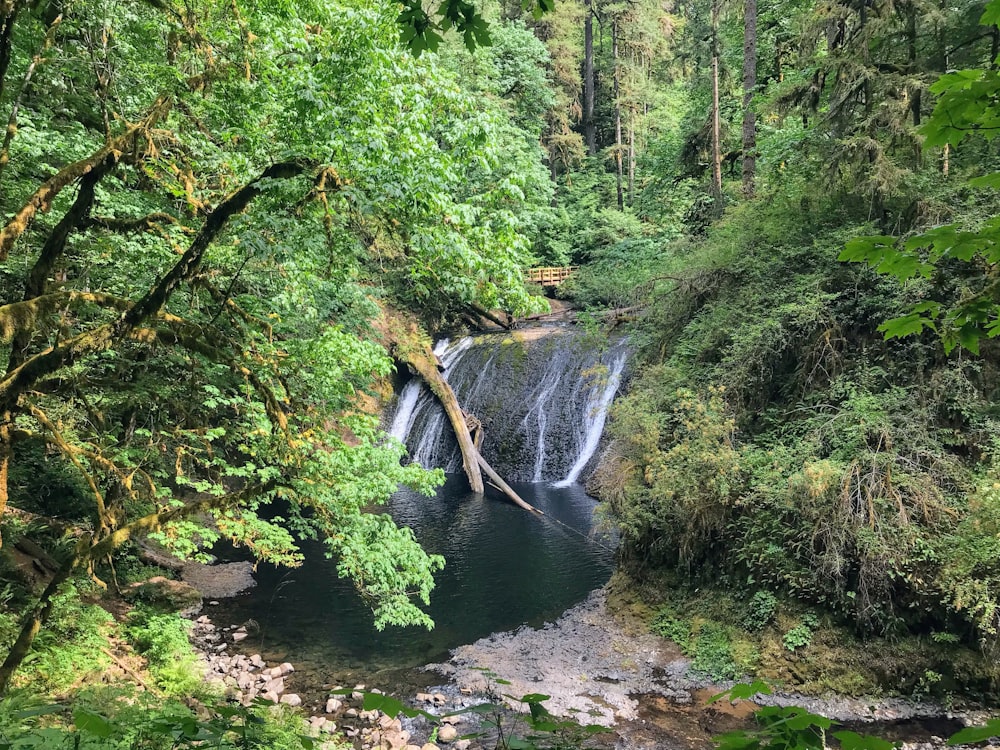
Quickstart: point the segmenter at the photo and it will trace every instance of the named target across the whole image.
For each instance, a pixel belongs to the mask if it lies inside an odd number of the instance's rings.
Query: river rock
[[[454,745],[454,750],[467,750],[471,745],[471,740],[467,739],[462,739],[456,741]]]
[[[237,643],[242,641],[246,639],[248,635],[245,631],[241,632],[242,631],[237,631],[232,634],[233,641]]]
[[[455,726],[462,722],[462,717],[459,715],[450,715],[446,716],[440,717],[442,724]]]
[[[358,710],[355,708],[348,708],[345,712],[345,716],[349,718],[357,718],[359,714]]]
[[[251,674],[245,671],[242,671],[238,673],[236,678],[238,687],[242,690],[248,690],[253,686],[256,681],[255,677]]]
[[[276,694],[280,694],[284,692],[285,688],[283,677],[277,677],[267,682],[265,688],[265,692],[272,692]]]
[[[390,728],[394,721],[392,717],[386,714],[382,714],[378,716],[378,726],[384,730]]]
[[[267,701],[275,703],[279,702],[279,696],[272,692],[266,691],[261,694],[261,698]]]
[[[423,745],[419,750],[440,750],[436,744],[428,742]]]
[[[442,743],[450,743],[456,739],[458,735],[457,731],[453,726],[445,724],[438,729],[437,736],[438,741]]]
[[[260,655],[261,654],[253,654],[249,659],[250,663],[256,668],[260,669],[266,666],[266,664]]]
[[[390,729],[382,732],[378,740],[378,746],[392,750],[402,750],[407,744],[410,738],[410,732],[403,730]]]
[[[332,714],[338,711],[343,705],[341,701],[332,697],[327,700],[325,708],[325,713]]]
[[[282,695],[279,702],[294,707],[300,706],[302,704],[302,700],[300,696],[294,693],[287,693],[289,694]]]
[[[293,665],[288,662],[284,662],[277,667],[280,671],[281,676],[284,676],[295,671]]]
[[[441,693],[435,693],[433,696],[433,702],[437,705],[441,705],[446,704],[447,700],[446,696]]]
[[[434,697],[430,694],[421,692],[416,694],[415,699],[417,702],[430,703],[434,703]]]

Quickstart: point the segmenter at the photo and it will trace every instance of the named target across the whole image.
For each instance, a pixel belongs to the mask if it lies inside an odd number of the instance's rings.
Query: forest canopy
[[[120,547],[148,534],[181,555],[194,555],[221,539],[248,547],[259,560],[297,565],[296,538],[319,536],[373,608],[376,624],[432,623],[410,598],[426,602],[440,558],[423,553],[410,531],[367,509],[384,501],[403,483],[429,493],[441,474],[401,463],[402,446],[381,434],[375,399],[394,371],[382,311],[411,309],[430,322],[476,307],[522,313],[539,307],[520,281],[529,258],[531,217],[552,195],[536,141],[515,124],[518,101],[481,93],[499,85],[486,52],[481,77],[473,86],[456,73],[457,65],[435,56],[416,57],[399,45],[398,11],[387,4],[322,2],[243,3],[13,2],[0,5],[0,100],[11,115],[0,155],[0,290],[0,329],[7,365],[0,383],[0,512],[11,536],[47,534],[61,570],[29,614],[43,620],[52,594],[67,577],[85,572],[105,586]],[[521,26],[499,33],[499,41],[530,47],[534,38]]]

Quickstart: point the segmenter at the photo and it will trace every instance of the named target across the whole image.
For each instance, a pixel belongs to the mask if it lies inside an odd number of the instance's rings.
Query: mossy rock
[[[169,579],[163,576],[156,576],[147,580],[130,585],[122,590],[122,596],[128,601],[146,603],[162,611],[177,612],[188,610],[200,607],[202,600],[201,593],[188,583]]]

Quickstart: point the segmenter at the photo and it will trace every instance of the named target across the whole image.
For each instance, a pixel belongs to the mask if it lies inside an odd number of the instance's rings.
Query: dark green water
[[[325,559],[321,545],[307,547],[304,567],[290,571],[261,566],[257,589],[208,610],[218,624],[257,621],[260,630],[242,646],[308,669],[320,669],[331,674],[348,672],[371,673],[382,669],[410,667],[444,659],[449,649],[493,633],[552,620],[608,580],[613,564],[612,541],[593,533],[595,501],[578,485],[558,489],[542,483],[512,485],[523,498],[548,514],[542,518],[521,510],[488,490],[487,498],[469,495],[464,477],[453,476],[433,499],[401,491],[387,508],[397,522],[411,527],[426,551],[443,555],[448,563],[438,576],[429,611],[437,626],[431,631],[415,628],[388,628],[380,633],[371,626],[371,616],[348,582],[338,579],[333,561]]]

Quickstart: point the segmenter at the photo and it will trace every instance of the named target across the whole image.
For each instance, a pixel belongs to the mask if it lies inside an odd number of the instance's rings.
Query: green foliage
[[[760,590],[754,593],[747,604],[741,620],[742,627],[749,632],[759,632],[774,620],[778,604],[777,598],[770,591]]]
[[[828,746],[828,733],[846,750],[891,750],[899,745],[880,738],[848,731],[828,732],[837,724],[828,718],[808,711],[798,706],[765,706],[754,711],[754,718],[757,724],[756,729],[732,731],[713,738],[719,750],[820,750]],[[767,695],[771,692],[765,683],[757,682],[751,684],[737,684],[730,689],[713,697],[712,702],[723,699],[734,700],[750,699],[759,694]]]
[[[15,695],[0,703],[0,747],[4,750],[75,750],[79,748],[113,750],[176,750],[209,746],[223,750],[308,750],[318,746],[318,742],[302,734],[302,717],[261,700],[250,707],[211,702],[196,711],[175,700],[150,702],[147,696],[122,693],[98,695],[84,692],[71,708],[33,703]],[[93,701],[101,702],[101,707],[92,706]]]
[[[802,619],[799,623],[784,634],[782,641],[786,649],[793,652],[800,648],[808,647],[811,643],[814,631],[818,625],[818,621],[814,614],[808,613]]]
[[[864,270],[837,265],[834,250],[857,233],[849,210],[833,202],[809,203],[803,214],[793,195],[772,197],[772,206],[735,207],[702,238],[670,242],[648,273],[668,280],[634,290],[649,306],[635,336],[643,363],[626,396],[615,403],[610,430],[614,439],[598,487],[621,530],[626,568],[642,576],[652,567],[676,571],[679,585],[689,592],[706,583],[742,591],[762,608],[744,622],[749,633],[768,621],[767,593],[814,611],[830,612],[862,634],[922,632],[928,624],[964,635],[965,644],[994,643],[993,574],[985,561],[994,553],[987,459],[994,454],[992,433],[996,409],[990,380],[994,362],[945,361],[926,338],[886,342],[876,328],[911,303],[914,293]],[[793,630],[796,649],[809,640],[806,630]]]
[[[653,632],[674,642],[686,653],[690,650],[692,633],[690,623],[674,617],[671,609],[665,608],[659,612],[652,622]]]
[[[443,476],[401,462],[401,446],[385,438],[373,413],[395,365],[380,338],[376,320],[387,307],[432,324],[453,320],[474,304],[521,314],[545,306],[525,290],[521,272],[551,209],[552,188],[538,142],[551,101],[548,51],[522,22],[496,21],[487,32],[482,7],[450,0],[433,8],[340,2],[222,3],[198,0],[178,14],[162,3],[131,5],[110,15],[103,4],[89,0],[67,6],[56,26],[41,5],[19,12],[0,102],[7,114],[17,101],[18,124],[0,168],[4,247],[0,289],[0,352],[11,364],[1,380],[4,451],[11,450],[9,503],[94,534],[92,550],[156,528],[156,539],[183,557],[199,557],[220,538],[245,547],[259,559],[288,566],[301,563],[300,538],[320,538],[372,607],[376,624],[432,624],[423,609],[443,560],[423,553],[413,536],[376,510],[401,484],[430,493]],[[400,24],[411,51],[431,48],[445,29],[454,28],[474,50],[416,57],[399,44]],[[184,669],[164,663],[158,677],[168,689],[182,691]],[[96,551],[75,561],[78,572],[103,563]],[[30,86],[15,86],[42,49]],[[52,175],[57,177],[41,204],[36,193]]]
[[[188,639],[189,623],[174,614],[161,614],[149,609],[138,607],[129,613],[129,620],[124,632],[137,651],[147,659],[149,670],[157,685],[166,695],[181,697],[194,695],[203,690],[203,676],[197,664],[197,658]]]
[[[19,678],[21,683],[30,685],[41,695],[61,693],[85,680],[103,672],[110,661],[104,651],[107,646],[107,638],[113,618],[101,607],[80,600],[80,594],[75,586],[69,585],[54,599],[53,610],[48,627],[38,635],[33,652],[25,659],[23,672]],[[15,615],[0,619],[4,647],[12,642],[20,627],[20,617]]]

